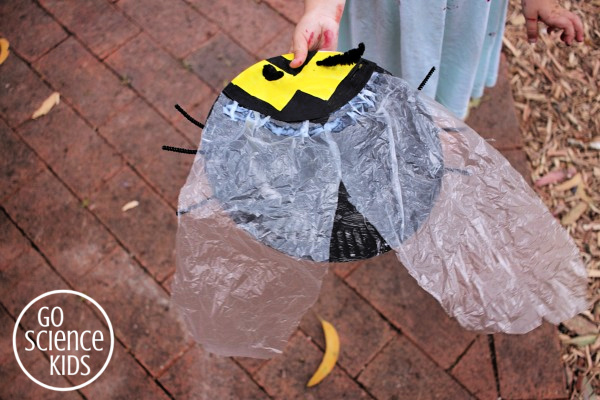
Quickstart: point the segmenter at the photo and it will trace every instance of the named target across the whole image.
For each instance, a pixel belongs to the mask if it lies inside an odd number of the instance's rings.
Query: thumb
[[[297,30],[294,35],[292,46],[292,50],[294,54],[294,59],[290,63],[290,68],[297,68],[301,66],[306,59],[308,50],[307,47],[308,45],[306,40],[302,33]]]

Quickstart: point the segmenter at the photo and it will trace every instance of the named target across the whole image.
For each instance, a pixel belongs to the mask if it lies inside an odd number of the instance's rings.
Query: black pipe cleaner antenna
[[[162,150],[180,153],[187,154],[195,154],[199,153],[202,154],[202,151],[201,151],[194,149],[188,149],[175,147],[164,145],[163,144],[162,149]]]
[[[364,53],[365,47],[364,43],[360,43],[357,48],[349,50],[341,54],[333,55],[315,63],[319,66],[329,66],[346,65],[350,65],[358,63]]]
[[[202,129],[204,129],[204,124],[203,124],[192,117],[184,110],[178,105],[180,104],[176,104],[175,107],[175,109],[181,113],[186,119],[195,125],[201,128]]]
[[[435,70],[435,66],[433,67],[432,67],[426,76],[421,83],[418,88],[419,91],[421,91],[426,84],[427,82],[430,78]]]

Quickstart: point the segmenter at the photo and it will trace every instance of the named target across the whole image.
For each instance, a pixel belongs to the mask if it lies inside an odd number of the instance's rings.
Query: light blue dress
[[[484,87],[494,86],[497,78],[508,0],[347,0],[340,27],[339,51],[345,51],[356,46],[363,41],[366,46],[365,58],[372,60],[393,74],[406,80],[416,89],[432,66],[436,66],[436,71],[423,90],[428,96],[433,97],[460,118],[466,117],[468,103],[471,97],[477,98],[482,96]]]

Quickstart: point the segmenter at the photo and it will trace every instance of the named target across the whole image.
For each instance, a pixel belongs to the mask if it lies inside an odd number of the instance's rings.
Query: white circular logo
[[[79,389],[88,385],[97,379],[105,370],[111,359],[114,347],[114,334],[112,325],[104,309],[92,298],[82,293],[71,290],[55,290],[43,294],[31,301],[22,311],[16,321],[13,336],[13,348],[16,359],[21,369],[32,381],[45,388],[56,391],[70,391]],[[110,340],[110,345],[108,355],[100,370],[91,379],[72,387],[58,387],[49,385],[35,378],[24,366],[19,355],[19,350],[17,344],[17,336],[21,320],[29,308],[42,299],[55,294],[68,294],[78,296],[92,303],[102,314],[108,325]],[[87,373],[81,372],[78,376],[86,376],[91,373],[89,353],[94,351],[99,352],[103,351],[105,339],[101,330],[85,330],[81,332],[74,330],[65,331],[61,328],[65,320],[64,310],[59,306],[49,307],[45,306],[38,309],[37,321],[42,328],[36,335],[36,330],[30,329],[25,332],[25,339],[32,347],[25,347],[24,351],[33,351],[37,349],[41,351],[50,351],[50,375],[74,375],[85,369]],[[77,351],[83,350],[86,354],[81,356],[70,354],[73,343]],[[46,347],[42,348],[42,343],[49,343]],[[76,368],[74,374],[71,367]],[[71,365],[73,360],[75,366]]]

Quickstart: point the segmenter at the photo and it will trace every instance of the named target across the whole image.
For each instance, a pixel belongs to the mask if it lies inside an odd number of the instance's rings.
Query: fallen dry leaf
[[[59,104],[60,100],[60,95],[57,91],[51,94],[33,114],[31,118],[36,119],[42,116],[47,114],[54,106]]]
[[[593,201],[592,200],[587,194],[585,190],[584,185],[578,185],[576,190],[575,197],[586,202],[587,203],[591,206],[593,205]]]
[[[595,392],[590,379],[589,380],[587,376],[584,376],[582,380],[581,389],[582,387],[582,396],[584,400],[598,400],[598,396]]]
[[[317,385],[326,377],[330,374],[337,362],[339,356],[340,346],[339,336],[334,326],[327,321],[320,319],[325,337],[325,351],[321,362],[317,369],[307,384],[307,387],[311,387]]]
[[[590,335],[586,335],[578,336],[572,338],[566,339],[560,339],[566,344],[570,344],[575,345],[581,347],[583,347],[594,343],[598,337],[598,334],[594,334]]]
[[[588,208],[588,204],[582,201],[570,210],[561,220],[561,224],[564,226],[568,226],[577,221],[583,214]]]
[[[582,177],[580,173],[579,173],[567,181],[553,188],[558,191],[564,191],[569,190],[575,187],[581,183],[582,181]]]
[[[598,329],[595,324],[591,322],[586,318],[580,315],[576,315],[576,316],[566,321],[563,321],[562,324],[573,333],[579,336],[583,335],[598,334]]]
[[[8,40],[4,38],[0,38],[0,65],[6,60],[10,52],[9,51],[9,44]]]
[[[122,211],[125,212],[139,206],[139,202],[136,200],[134,200],[127,203],[122,207]]]

